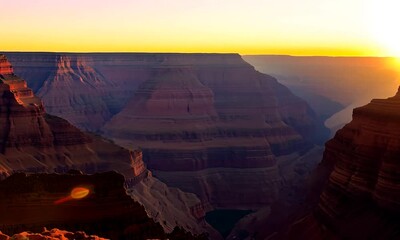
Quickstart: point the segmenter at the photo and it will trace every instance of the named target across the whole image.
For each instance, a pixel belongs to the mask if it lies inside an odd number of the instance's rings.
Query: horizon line
[[[33,50],[26,51],[16,50],[18,51],[10,50],[0,50],[0,53],[35,53],[58,54],[201,54],[230,55],[235,54],[242,56],[263,56],[286,57],[321,57],[344,58],[400,58],[395,56],[364,55],[307,55],[285,54],[268,53],[248,54],[243,54],[236,52],[154,52],[150,51],[146,52],[137,51],[31,51]]]

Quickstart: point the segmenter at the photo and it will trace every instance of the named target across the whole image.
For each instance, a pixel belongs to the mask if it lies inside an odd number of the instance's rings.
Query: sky
[[[400,41],[400,34],[393,34],[400,19],[394,10],[398,3],[392,0],[242,0],[107,0],[0,0],[2,33],[0,37],[0,51],[116,52],[232,52],[243,54],[279,54],[302,55],[357,56],[400,56],[400,47],[396,47]]]

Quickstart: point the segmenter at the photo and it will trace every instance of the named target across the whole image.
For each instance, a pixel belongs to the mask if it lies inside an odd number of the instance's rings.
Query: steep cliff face
[[[130,148],[142,147],[145,161],[154,174],[170,185],[195,193],[207,204],[211,203],[213,207],[234,208],[257,208],[269,203],[277,197],[280,187],[288,178],[281,175],[277,162],[280,158],[293,157],[299,152],[303,153],[311,148],[317,136],[315,128],[322,127],[307,104],[271,77],[257,72],[238,55],[234,54],[33,54],[16,53],[9,56],[16,65],[16,69],[29,81],[35,82],[36,90],[45,101],[51,103],[51,112],[63,116],[84,128],[90,124],[89,113],[71,108],[76,102],[76,92],[87,90],[86,94],[91,95],[91,84],[83,84],[86,74],[79,78],[70,77],[71,67],[76,74],[89,67],[72,67],[74,64],[54,64],[61,58],[74,62],[83,57],[82,64],[90,67],[98,76],[99,81],[107,85],[102,94],[120,97],[112,110],[103,111],[103,123],[93,126],[122,146]],[[60,88],[51,87],[52,83],[62,79],[68,83],[72,93],[65,92],[66,99],[62,102],[69,104],[67,113],[58,113],[53,111],[65,108],[61,103],[53,101],[60,92]],[[37,64],[42,65],[53,75],[44,77],[31,69]],[[97,101],[106,103],[111,102],[96,94]],[[104,109],[100,103],[92,109]],[[82,122],[77,121],[76,117],[82,118]],[[32,76],[43,79],[37,81]],[[260,190],[259,185],[266,186]],[[111,121],[108,112],[112,115]]]
[[[85,134],[62,118],[46,114],[41,100],[32,93],[25,81],[14,74],[11,66],[4,56],[0,56],[0,103],[0,178],[3,178],[15,172],[65,172],[71,169],[78,169],[86,173],[93,173],[114,170],[124,175],[126,187],[132,191],[140,185],[140,190],[134,196],[140,203],[146,193],[149,201],[175,205],[177,208],[156,210],[156,205],[146,205],[149,215],[159,221],[167,231],[172,231],[178,224],[198,234],[205,231],[214,232],[204,221],[204,214],[193,214],[193,210],[202,205],[196,196],[172,189],[154,178],[143,163],[141,151],[129,151],[107,140],[92,134]],[[63,65],[63,74],[71,74],[72,65]],[[74,80],[67,75],[63,81]],[[152,184],[160,187],[152,189]],[[80,66],[81,62],[74,65]]]
[[[7,53],[8,58],[13,64],[18,75],[25,79],[37,95],[42,98],[49,113],[66,119],[83,130],[97,131],[109,120],[111,116],[120,111],[133,94],[133,90],[149,75],[148,64],[158,60],[153,58],[143,59],[140,57],[136,59],[131,59],[125,54],[63,54],[41,53]]]
[[[11,63],[10,63],[4,55],[0,55],[0,74],[3,75],[8,75],[13,74],[13,71]]]
[[[130,97],[135,84],[126,84],[127,80],[132,78],[139,79],[143,74],[141,68],[130,70],[129,61],[126,67],[123,60],[117,68],[109,70],[108,66],[111,62],[107,59],[103,59],[100,55],[96,62],[89,56],[82,55],[34,54],[15,54],[8,53],[7,56],[14,65],[19,76],[25,79],[38,96],[42,98],[46,106],[48,112],[66,119],[74,125],[86,130],[95,131],[99,129],[114,114],[120,111],[123,106]]]
[[[314,213],[306,217],[293,226],[290,237],[298,239],[325,239],[329,237],[333,239],[400,239],[399,231],[400,227],[400,190],[399,186],[400,178],[400,127],[399,123],[400,117],[400,91],[396,96],[386,99],[375,99],[367,105],[353,110],[353,120],[338,132],[333,139],[328,142],[321,165],[324,165],[332,170],[327,184],[322,192],[318,206]]]
[[[0,132],[0,155],[3,160],[1,165],[4,172],[9,173],[16,171],[62,171],[65,169],[76,168],[91,172],[108,169],[115,169],[127,174],[127,177],[133,177],[133,171],[130,170],[130,164],[129,152],[113,144],[101,144],[104,140],[91,138],[80,131],[61,118],[52,116],[46,114],[40,99],[33,95],[32,90],[28,88],[24,80],[13,74],[12,71],[7,74],[0,75],[0,107],[0,119],[1,123]],[[115,161],[106,155],[120,157],[120,161]]]
[[[67,56],[58,56],[56,62],[55,71],[51,71],[37,95],[42,97],[46,103],[46,107],[49,112],[54,113],[61,117],[69,116],[69,121],[77,124],[82,125],[89,130],[93,130],[103,124],[105,119],[111,118],[111,114],[106,104],[101,100],[102,94],[106,85],[105,79],[101,76],[92,68],[88,65],[83,57],[72,59]],[[61,91],[53,92],[52,89],[60,89]],[[71,105],[70,101],[71,97],[75,100]],[[81,113],[71,116],[71,112]]]
[[[38,174],[28,175],[21,173],[13,175],[0,182],[0,191],[2,196],[8,196],[0,200],[0,230],[7,234],[14,234],[21,231],[40,231],[45,227],[67,228],[73,231],[84,231],[88,233],[95,233],[110,239],[135,239],[166,238],[170,237],[163,230],[160,224],[156,223],[148,217],[143,206],[136,202],[126,194],[123,176],[114,172],[109,172],[93,175],[71,174]],[[87,195],[74,194],[75,189],[83,189]],[[187,234],[188,239],[195,238]]]

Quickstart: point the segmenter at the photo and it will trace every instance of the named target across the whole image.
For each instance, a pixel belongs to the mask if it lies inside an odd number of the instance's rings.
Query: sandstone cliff
[[[374,99],[368,105],[354,109],[353,114],[353,120],[343,128],[337,132],[334,138],[327,143],[321,167],[331,170],[328,181],[322,192],[318,206],[313,214],[308,215],[294,224],[288,238],[295,239],[399,239],[400,220],[400,191],[399,187],[400,177],[400,136],[399,132],[400,128],[399,122],[400,118],[400,90],[396,96],[386,99]]]
[[[47,115],[40,99],[34,95],[32,91],[27,85],[25,81],[14,74],[11,66],[6,65],[0,76],[0,119],[1,123],[0,132],[0,149],[1,167],[4,174],[10,173],[16,171],[56,171],[61,172],[73,168],[81,169],[87,172],[92,172],[113,169],[120,171],[128,177],[135,177],[131,167],[131,160],[129,151],[123,149],[100,138],[93,138],[83,133],[65,120],[55,116]],[[118,161],[114,161],[111,156],[118,158]],[[2,56],[2,62],[8,61]]]

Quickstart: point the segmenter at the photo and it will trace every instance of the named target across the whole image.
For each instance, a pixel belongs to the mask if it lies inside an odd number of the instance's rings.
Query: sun
[[[373,38],[380,44],[383,49],[384,53],[382,54],[398,57],[400,57],[400,1],[396,0],[370,0],[367,4],[367,13],[366,15],[368,23],[368,27],[371,32]]]

